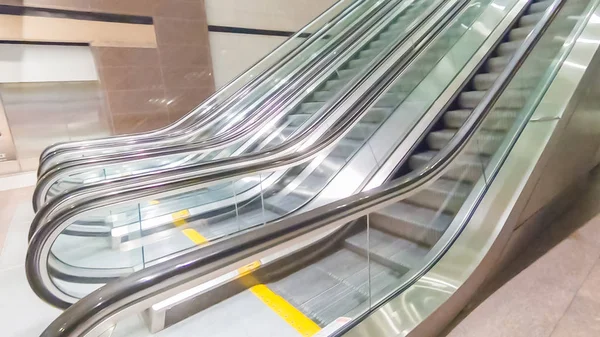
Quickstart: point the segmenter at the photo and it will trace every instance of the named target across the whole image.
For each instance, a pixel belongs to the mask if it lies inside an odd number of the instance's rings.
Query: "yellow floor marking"
[[[185,235],[193,242],[198,245],[208,242],[208,240],[203,236],[195,230],[190,228],[187,228],[182,231],[184,235]]]
[[[183,210],[173,213],[172,216],[173,220],[177,220],[184,219],[190,216],[190,214],[189,210],[185,209],[187,210]]]
[[[156,205],[160,204],[160,201],[158,200],[153,200],[149,201],[149,204],[152,205]]]
[[[198,245],[205,243],[209,241],[205,237],[195,230],[191,228],[182,229],[182,233],[188,237],[192,242]],[[177,228],[183,226],[187,224],[186,218],[190,216],[189,210],[184,210],[173,213],[172,215],[173,223]]]
[[[260,284],[250,288],[250,291],[290,325],[303,336],[308,337],[313,336],[322,329],[313,321],[306,316],[283,298],[272,291],[266,285]]]

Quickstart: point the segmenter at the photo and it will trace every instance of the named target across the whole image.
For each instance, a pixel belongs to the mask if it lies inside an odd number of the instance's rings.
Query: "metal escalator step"
[[[336,93],[329,91],[317,91],[319,92],[315,92],[312,97],[312,100],[316,102],[322,102],[322,103],[326,102],[336,95],[334,94]]]
[[[512,41],[524,40],[531,32],[533,30],[534,26],[527,26],[523,27],[520,27],[512,29],[509,33],[509,40]]]
[[[318,110],[324,106],[324,103],[320,102],[307,102],[301,104],[299,109],[301,113],[312,114],[316,113]]]
[[[359,58],[367,58],[374,59],[380,52],[380,50],[372,49],[368,49],[361,51],[359,54]]]
[[[507,56],[499,56],[497,57],[493,57],[489,59],[486,63],[487,70],[490,72],[498,73],[502,72],[509,62],[511,57]]]
[[[482,73],[476,75],[473,80],[473,85],[476,91],[485,91],[490,89],[493,84],[497,79],[499,75],[499,73]]]
[[[501,144],[504,138],[505,133],[485,130],[481,130],[475,135],[469,143],[466,149],[467,152],[472,153],[490,155],[494,154]],[[441,150],[449,143],[456,133],[456,129],[445,129],[437,131],[430,132],[427,137],[427,142],[429,147],[434,150]]]
[[[385,40],[390,42],[388,43],[392,43],[392,41],[400,36],[401,32],[402,31],[397,31],[391,30],[393,31],[386,31],[382,33],[378,36],[378,40]]]
[[[464,201],[468,196],[471,190],[471,185],[453,180],[443,179],[438,179],[425,189],[410,197],[406,202],[419,206],[428,208],[436,211],[441,210],[444,212],[454,214],[458,212]]]
[[[317,267],[313,264],[297,271],[277,281],[269,283],[269,287],[274,291],[283,297],[297,307],[306,303],[320,294],[340,283],[326,272]]]
[[[339,283],[325,290],[320,294],[300,306],[301,310],[305,312],[320,325],[326,325],[332,322],[336,319],[343,316],[348,312],[359,306],[363,306],[363,309],[367,309],[367,304],[368,297],[344,283]]]
[[[410,241],[404,238],[395,236],[375,228],[372,225],[367,236],[367,229],[344,240],[344,246],[348,249],[367,258],[369,253],[370,259],[392,270],[399,275],[403,275],[411,268],[418,267],[422,260],[429,250],[428,248],[415,242]]]
[[[519,23],[520,26],[529,26],[534,25],[540,21],[544,14],[542,11],[541,13],[537,13],[525,15],[520,18]]]
[[[452,167],[443,175],[444,178],[474,183],[478,180],[489,161],[489,157],[470,154],[462,154],[452,163]],[[427,164],[437,153],[437,151],[428,151],[420,153],[411,156],[409,160],[409,166],[413,171]]]
[[[502,43],[497,47],[496,51],[499,56],[512,56],[517,49],[522,45],[523,41],[524,40],[514,40],[516,41],[511,41]]]
[[[348,66],[349,69],[352,69],[361,68],[365,66],[370,62],[372,61],[371,59],[367,58],[360,58],[358,59],[354,59],[349,61]]]
[[[337,70],[336,72],[337,74],[339,79],[343,79],[346,80],[353,77],[357,74],[357,71],[352,69],[345,69],[343,70]]]
[[[342,88],[342,87],[348,83],[347,81],[339,79],[335,80],[328,80],[325,84],[321,89],[322,90],[331,91],[335,91]]]
[[[382,49],[388,46],[390,44],[386,41],[382,40],[376,40],[372,42],[371,42],[369,46],[374,49]]]
[[[505,131],[512,127],[517,115],[517,110],[494,109],[488,116],[484,122],[482,127],[484,130]],[[469,109],[464,109],[460,110],[452,110],[445,113],[444,118],[445,127],[457,129],[461,127],[473,111]]]
[[[529,8],[528,13],[536,13],[543,12],[554,2],[551,0],[544,0],[546,1],[542,1],[531,4]]]
[[[429,209],[417,206],[406,203],[400,202],[389,206],[370,215],[371,226],[384,231],[388,233],[392,233],[396,236],[407,239],[413,242],[431,246],[436,243],[452,220],[452,216]]]
[[[374,261],[373,259],[367,260],[366,255],[358,254],[351,250],[343,248],[315,263],[318,268],[327,273],[334,278],[350,286],[364,295],[376,296],[376,294],[384,295],[395,288],[399,279],[408,270],[403,267],[400,273]]]
[[[361,121],[351,129],[349,133],[345,136],[349,139],[358,140],[364,140],[370,137],[379,125],[375,123],[370,123]]]
[[[529,96],[530,92],[529,90],[514,89],[506,89],[502,94],[499,100],[495,103],[494,107],[498,108],[515,109],[519,109],[524,106]],[[467,91],[460,94],[458,102],[460,107],[464,109],[473,109],[479,104],[484,97],[486,93],[485,91]]]

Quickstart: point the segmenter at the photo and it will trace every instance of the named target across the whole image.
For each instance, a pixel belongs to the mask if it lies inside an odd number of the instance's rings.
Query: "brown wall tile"
[[[179,45],[177,46],[173,46],[161,48],[159,49],[159,53],[162,66],[182,67],[205,67],[211,64],[209,45],[199,45],[191,46]]]
[[[166,112],[167,107],[167,103],[164,90],[127,90],[125,91],[116,91],[108,92],[108,103],[113,114],[137,114],[145,112]]]
[[[137,48],[115,47],[93,47],[93,51],[96,61],[98,67],[121,66],[143,66],[158,67],[160,63],[159,62],[158,50],[155,48]]]
[[[161,70],[159,67],[106,67],[104,68],[99,68],[100,77],[104,86],[107,91],[126,90],[153,89],[163,89],[164,87]]]
[[[156,0],[154,12],[154,17],[163,17],[178,18],[192,20],[198,20],[206,22],[206,17],[204,0]]]
[[[167,90],[168,110],[175,116],[180,116],[190,111],[201,103],[212,94],[213,90],[212,88],[189,88],[187,89],[171,89]]]
[[[166,88],[184,88],[213,87],[212,68],[208,67],[180,67],[162,66],[163,73],[163,77]]]
[[[150,16],[153,14],[153,10],[156,0],[90,0],[90,9],[93,11],[111,13],[126,14],[133,15]]]
[[[153,130],[164,126],[169,123],[168,114],[164,112],[142,112],[144,113],[128,114],[113,114],[113,118],[114,134],[122,134],[143,132]]]
[[[195,45],[208,46],[208,27],[206,23],[202,21],[167,18],[155,18],[154,23],[157,40],[159,47],[184,44],[187,45]]]

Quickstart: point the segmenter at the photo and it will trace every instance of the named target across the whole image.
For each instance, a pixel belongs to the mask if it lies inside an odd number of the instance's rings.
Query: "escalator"
[[[151,331],[163,336],[174,336],[199,331],[207,335],[273,334],[279,336],[320,335],[373,335],[372,324],[381,326],[376,335],[394,335],[407,333],[426,316],[419,315],[440,305],[429,291],[434,290],[449,294],[457,289],[441,275],[429,275],[426,271],[444,256],[457,256],[468,261],[469,246],[451,245],[469,232],[472,215],[489,190],[504,183],[494,179],[506,161],[557,71],[566,64],[565,59],[598,6],[598,1],[572,0],[537,1],[515,1],[514,7],[504,6],[505,28],[499,25],[498,39],[485,41],[462,76],[456,76],[444,92],[449,97],[436,113],[423,115],[401,139],[415,139],[408,151],[387,154],[392,164],[381,163],[378,167],[390,180],[378,188],[363,182],[369,190],[278,220],[269,218],[269,223],[162,262],[107,285],[73,306],[45,332],[44,336],[79,336],[105,333],[109,336],[143,336],[147,334],[135,315],[141,312]],[[30,281],[38,293],[43,284],[31,276],[46,278],[45,259],[31,262],[30,257],[49,256],[50,247],[38,232],[33,239],[27,264]],[[393,315],[386,303],[395,303],[405,309],[406,316]],[[416,282],[421,288],[421,295],[412,295],[409,288]],[[380,98],[395,81],[389,81],[378,90]],[[470,27],[482,29],[484,15]],[[452,275],[461,263],[457,262],[446,271]],[[384,330],[384,326],[412,328],[405,330]],[[65,221],[78,213],[58,214]],[[377,179],[380,171],[367,175],[367,179]],[[115,316],[129,319],[115,325]],[[488,7],[501,7],[499,2],[490,1]],[[373,99],[360,115],[377,103]],[[297,173],[307,168],[302,162]],[[419,298],[411,303],[411,295]]]
[[[331,182],[323,177],[324,169],[336,168],[331,164],[338,156],[340,165],[352,158],[353,151],[348,151],[344,138],[335,150],[314,161],[325,168],[316,170],[305,164],[299,165],[280,174],[280,181],[286,183],[293,179],[305,179],[289,194],[280,197],[281,188],[275,184],[274,191],[263,191],[262,179],[258,179],[260,191],[258,198],[251,195],[244,201],[240,193],[233,193],[234,207],[213,208],[199,216],[189,202],[197,202],[199,194],[175,198],[170,202],[157,198],[161,207],[180,207],[162,214],[152,214],[152,210],[134,207],[127,211],[137,217],[146,213],[154,216],[143,223],[126,221],[124,226],[116,226],[110,230],[110,237],[100,240],[95,236],[74,235],[68,232],[73,225],[61,224],[64,234],[51,241],[54,258],[52,268],[54,281],[63,289],[72,287],[75,282],[89,285],[78,290],[84,294],[105,281],[183,253],[200,245],[293,213],[301,205],[304,212],[314,207],[311,203],[319,202],[315,196]],[[478,179],[478,165],[466,170],[468,177],[457,182],[450,180],[461,177],[449,175],[447,180],[439,182],[428,191],[386,211],[379,217],[382,222],[401,219],[405,227],[414,232],[409,238],[420,244],[430,245],[436,242],[451,218],[451,208],[438,215],[436,200],[429,195],[438,195],[437,202],[444,202],[444,194],[457,189],[467,195],[470,184]],[[463,35],[456,33],[456,27],[460,28],[467,22],[477,25],[476,19],[485,19],[487,15],[496,15],[494,10],[483,11],[488,7],[468,6],[457,20],[429,46],[430,53],[425,52],[414,61],[413,69],[418,69],[422,73],[420,66],[437,62],[440,58],[440,51],[447,51],[449,46],[460,46],[456,40]],[[522,3],[509,8],[513,16],[525,18],[515,24],[532,24],[531,15],[540,17],[537,13],[542,12],[548,4],[543,2],[529,7]],[[529,28],[513,27],[513,20],[509,18],[503,21],[497,19],[498,24],[505,22],[499,33],[499,38],[512,37],[518,41],[524,37]],[[396,172],[401,175],[420,164],[423,153],[414,156]],[[484,64],[485,58],[493,53],[496,45],[500,51],[506,48],[506,44],[482,39],[492,44],[478,63]],[[445,104],[466,108],[478,102],[463,98],[471,93],[460,95],[456,103],[450,102]],[[475,83],[489,74],[478,74],[478,68],[460,70],[474,76]],[[373,109],[367,109],[365,116],[367,121],[372,121],[372,112],[379,113],[383,110],[376,101]],[[396,90],[406,84],[414,89],[414,81],[398,82],[402,85],[391,84],[390,90],[398,95]],[[323,181],[319,184],[308,178],[316,172]],[[306,197],[294,206],[289,199],[298,200],[297,196],[303,193]],[[415,78],[414,72],[409,71],[398,79]],[[110,212],[112,218],[119,214],[119,208],[113,207]],[[335,170],[330,170],[333,180],[340,178]],[[486,152],[493,151],[497,142],[487,146]],[[455,197],[451,204],[460,205],[461,197]],[[359,121],[352,130],[361,129],[364,125]],[[390,95],[382,94],[383,102],[389,102]],[[438,142],[434,145],[438,149],[445,144]],[[249,180],[250,185],[256,186],[256,180]],[[161,217],[169,221],[165,223],[158,221]],[[487,67],[498,72],[501,68]],[[475,157],[472,152],[465,160]],[[355,133],[350,132],[348,137],[354,137]],[[478,158],[483,163],[485,158]],[[430,151],[426,155],[434,154]]]
[[[527,181],[527,172],[503,171],[504,167],[521,168],[514,161],[535,162],[542,157],[537,147],[553,144],[537,132],[543,123],[551,130],[558,130],[556,119],[543,117],[550,105],[559,105],[556,88],[565,92],[575,90],[587,67],[584,61],[591,62],[594,52],[586,59],[580,49],[592,43],[597,51],[600,41],[590,42],[590,35],[585,35],[598,12],[598,1],[557,0],[530,3],[510,11],[509,19],[512,23],[499,40],[490,45],[442,110],[428,122],[427,128],[395,167],[393,179],[385,184],[310,211],[271,223],[138,272],[106,286],[72,306],[44,332],[43,336],[147,336],[146,328],[160,336],[181,336],[195,332],[203,335],[352,336],[394,336],[400,334],[434,335],[424,326],[446,299],[452,299],[469,277],[477,278],[474,267],[485,257],[476,249],[483,249],[487,240],[503,240],[498,225],[483,216],[496,213],[498,222],[504,217],[502,208],[512,198],[498,198],[498,191],[506,184],[525,189],[519,183],[503,180],[515,173]],[[572,85],[552,85],[567,75]],[[592,122],[586,110],[582,108],[584,121]],[[435,216],[425,216],[425,209],[434,212]],[[494,68],[497,62],[505,63],[502,68]]]
[[[295,84],[278,90],[277,95],[269,92],[262,97],[258,96],[245,111],[238,107],[224,114],[230,118],[219,116],[222,121],[213,124],[209,130],[190,132],[179,144],[171,145],[158,142],[150,147],[146,146],[138,150],[121,151],[118,156],[113,155],[87,156],[82,159],[68,161],[49,167],[43,162],[34,198],[34,206],[36,210],[48,200],[67,191],[88,184],[126,176],[158,171],[172,171],[180,167],[216,159],[241,155],[271,148],[311,125],[327,107],[335,103],[344,92],[360,81],[367,69],[382,58],[396,45],[409,38],[413,27],[427,20],[445,2],[425,1],[396,1],[385,3],[367,1],[364,6],[357,8],[360,12],[352,15],[360,17],[346,31],[334,25],[329,30],[343,31],[337,36],[331,36],[331,32],[323,33],[324,38],[313,43],[327,44],[317,52],[324,56],[301,65],[307,70],[295,69],[296,77],[289,75],[279,82],[290,82]],[[193,134],[200,134],[204,139],[199,142]],[[283,98],[287,99],[286,103],[280,102]],[[169,143],[173,143],[174,139],[168,139]],[[254,130],[262,130],[255,134]]]
[[[142,212],[150,211],[155,218],[145,222],[144,228],[140,228],[139,219],[140,211],[137,204],[134,208],[117,206],[92,217],[80,217],[57,238],[50,261],[52,277],[62,289],[77,284],[75,294],[77,298],[107,281],[160,261],[166,257],[172,256],[173,252],[180,253],[196,242],[217,238],[242,229],[237,223],[237,217],[232,222],[230,209],[223,216],[214,218],[222,220],[218,224],[222,230],[214,230],[218,226],[212,226],[215,236],[202,236],[195,230],[186,227],[191,220],[192,206],[207,202],[200,193],[189,193],[175,198],[153,198]],[[48,220],[55,219],[56,211],[44,208],[35,218]],[[78,198],[76,193],[70,193],[52,202],[52,206],[63,207],[66,199]],[[215,192],[226,192],[225,200],[231,199],[231,192],[223,188],[211,189],[211,201],[215,201]],[[181,207],[188,204],[186,211],[172,211],[172,206]],[[97,190],[102,196],[111,195],[115,193],[102,190]],[[241,184],[249,183],[250,187],[256,187],[255,181],[242,181]],[[369,116],[366,125],[372,124],[378,121]],[[446,8],[461,9],[454,4],[449,3]],[[32,233],[37,229],[40,222],[36,220]],[[365,123],[358,122],[357,128],[365,127]],[[164,217],[169,221],[165,225],[160,222]],[[250,221],[244,228],[257,225]],[[396,58],[406,52],[399,49]],[[362,58],[360,63],[368,63],[368,58]],[[174,241],[174,245],[166,244],[165,240]],[[239,215],[247,216],[247,212]],[[260,210],[254,213],[264,213]],[[380,39],[375,40],[379,45]],[[192,167],[189,171],[197,170]],[[439,18],[444,14],[437,14]]]

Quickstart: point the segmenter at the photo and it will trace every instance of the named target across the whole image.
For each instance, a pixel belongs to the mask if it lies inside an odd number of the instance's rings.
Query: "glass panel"
[[[341,55],[332,68],[315,81],[307,90],[299,90],[286,104],[273,110],[267,99],[266,107],[272,111],[267,111],[272,117],[253,128],[259,131],[247,133],[241,140],[226,147],[220,146],[205,147],[201,144],[180,154],[168,155],[162,150],[154,156],[144,151],[144,157],[136,156],[125,163],[120,159],[89,165],[82,163],[75,168],[68,169],[48,191],[47,200],[63,192],[65,188],[83,185],[100,181],[104,178],[95,171],[104,170],[108,179],[151,172],[161,169],[172,169],[194,165],[210,160],[240,155],[270,149],[310,126],[326,111],[328,107],[334,104],[350,83],[356,83],[362,78],[361,74],[367,69],[373,60],[396,43],[402,40],[408,33],[405,28],[421,15],[435,6],[437,2],[430,0],[410,4],[406,9],[399,6],[389,14],[387,23],[373,30],[371,40],[359,41],[347,55]],[[217,124],[211,128],[214,134],[228,132],[226,131],[236,123],[223,119],[225,125]],[[250,113],[253,109],[247,110],[232,109],[226,113],[241,119],[244,113]],[[68,180],[70,184],[61,186],[61,180]],[[265,100],[251,103],[255,105]],[[104,166],[101,170],[98,166]]]

